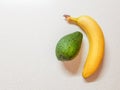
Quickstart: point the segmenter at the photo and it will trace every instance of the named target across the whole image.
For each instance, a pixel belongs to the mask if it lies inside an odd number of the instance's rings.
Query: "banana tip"
[[[83,72],[82,75],[84,79],[88,78],[89,76],[89,74]]]

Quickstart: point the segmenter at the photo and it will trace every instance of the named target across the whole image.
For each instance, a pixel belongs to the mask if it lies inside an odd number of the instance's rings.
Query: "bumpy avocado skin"
[[[58,59],[58,60],[63,61],[67,61],[71,60],[76,56],[80,49],[83,37],[83,34],[81,32],[77,31],[76,32],[66,35],[59,40],[56,46],[56,55]]]

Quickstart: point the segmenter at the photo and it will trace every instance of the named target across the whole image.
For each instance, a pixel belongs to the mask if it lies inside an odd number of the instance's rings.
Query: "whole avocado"
[[[56,55],[58,59],[58,60],[63,61],[67,61],[71,60],[76,56],[80,49],[83,37],[83,34],[80,32],[76,31],[76,32],[66,35],[59,40],[56,46]]]

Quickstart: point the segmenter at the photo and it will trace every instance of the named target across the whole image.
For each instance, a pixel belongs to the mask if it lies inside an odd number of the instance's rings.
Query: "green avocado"
[[[63,61],[67,61],[71,60],[76,56],[80,49],[83,37],[83,34],[81,32],[77,31],[76,32],[66,35],[59,40],[56,46],[56,55],[58,59],[58,60]]]

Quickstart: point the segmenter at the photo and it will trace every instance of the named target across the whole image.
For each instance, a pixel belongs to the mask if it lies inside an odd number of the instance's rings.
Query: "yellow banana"
[[[80,27],[86,34],[88,38],[89,42],[89,49],[87,58],[83,69],[82,76],[85,78],[87,78],[96,72],[96,71],[99,67],[102,61],[104,53],[104,36],[102,31],[100,27],[94,19],[89,16],[81,16],[77,18],[72,17],[68,15],[64,15],[64,16],[68,22],[73,23],[79,26],[80,26]]]

